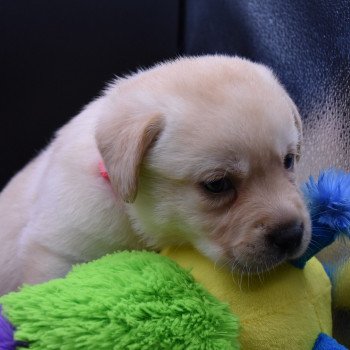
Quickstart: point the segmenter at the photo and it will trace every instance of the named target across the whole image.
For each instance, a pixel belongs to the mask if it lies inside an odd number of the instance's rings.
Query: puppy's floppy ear
[[[294,120],[295,125],[298,131],[299,137],[299,139],[297,147],[297,159],[298,161],[301,155],[301,146],[302,142],[303,134],[302,122],[301,117],[297,108],[295,104],[291,98],[289,97],[288,96],[288,101],[292,111],[292,113]]]
[[[107,122],[101,122],[96,131],[96,141],[106,167],[112,185],[116,193],[125,201],[130,203],[135,200],[137,193],[139,172],[141,164],[146,152],[162,130],[164,121],[161,115],[153,115],[151,116],[140,116],[136,117],[128,116],[124,118],[111,119]]]

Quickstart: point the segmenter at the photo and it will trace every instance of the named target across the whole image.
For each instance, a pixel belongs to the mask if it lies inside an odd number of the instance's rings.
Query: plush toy
[[[34,349],[220,349],[271,350],[276,349],[313,350],[346,349],[330,337],[332,329],[331,300],[331,283],[323,267],[312,255],[340,235],[349,235],[350,221],[350,175],[340,172],[330,171],[322,174],[317,183],[312,179],[305,188],[313,223],[312,243],[305,255],[291,264],[287,263],[266,274],[258,276],[237,276],[223,267],[219,267],[190,247],[167,248],[160,254],[145,252],[120,252],[74,268],[66,277],[35,286],[25,286],[18,292],[9,294],[0,298],[2,306],[0,321],[0,349],[4,350],[25,348]],[[336,296],[339,304],[350,309],[349,264],[345,264],[337,275]]]
[[[303,186],[303,190],[308,206],[312,220],[312,240],[305,254],[294,263],[296,266],[303,267],[307,260],[335,241],[335,239],[341,236],[346,237],[350,237],[350,175],[340,170],[329,170],[320,174],[317,182],[312,178]]]
[[[0,349],[16,349],[16,341],[27,344],[32,350],[61,349],[174,349],[237,349],[238,321],[225,304],[220,302],[194,280],[190,274],[168,258],[155,253],[145,252],[122,252],[104,257],[94,262],[77,266],[63,279],[54,280],[44,284],[32,287],[26,286],[18,293],[12,293],[0,299],[3,306],[3,314],[11,323],[3,334],[9,345]],[[16,326],[14,341],[12,324]]]
[[[350,310],[350,261],[346,261],[340,268],[338,268],[335,274],[334,303],[336,308]],[[349,326],[349,334],[350,332],[350,324]]]
[[[232,311],[240,319],[241,331],[239,340],[243,349],[265,350],[282,349],[288,350],[303,349],[312,349],[316,340],[320,333],[331,335],[332,330],[331,309],[331,290],[330,282],[322,266],[315,258],[308,262],[303,270],[294,267],[286,264],[263,276],[245,276],[232,275],[227,270],[217,269],[212,262],[190,249],[186,250],[169,249],[164,253],[184,267],[191,267],[193,276],[215,296],[219,299],[228,303]]]

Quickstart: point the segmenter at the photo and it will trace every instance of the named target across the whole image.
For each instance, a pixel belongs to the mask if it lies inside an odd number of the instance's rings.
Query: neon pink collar
[[[103,178],[110,182],[110,179],[108,173],[102,160],[100,162],[99,160],[98,166],[100,174]]]

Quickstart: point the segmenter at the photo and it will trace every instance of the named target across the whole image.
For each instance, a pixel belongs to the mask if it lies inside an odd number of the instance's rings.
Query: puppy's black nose
[[[270,245],[279,249],[283,253],[293,254],[300,246],[302,241],[304,226],[300,221],[294,221],[287,224],[281,225],[273,229],[267,236],[267,240]]]

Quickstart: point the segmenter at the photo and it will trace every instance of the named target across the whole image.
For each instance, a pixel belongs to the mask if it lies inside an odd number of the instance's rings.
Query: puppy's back
[[[37,186],[40,181],[41,174],[45,165],[45,160],[48,155],[48,151],[45,151],[33,160],[15,176],[11,180],[0,194],[0,243],[1,247],[0,262],[0,295],[4,294],[18,286],[22,278],[22,275],[20,267],[19,248],[20,233],[29,221],[32,206],[34,205],[37,194]]]

